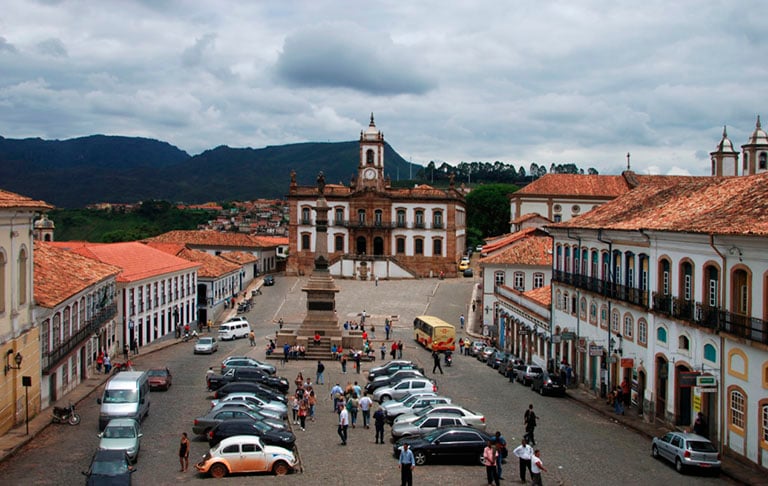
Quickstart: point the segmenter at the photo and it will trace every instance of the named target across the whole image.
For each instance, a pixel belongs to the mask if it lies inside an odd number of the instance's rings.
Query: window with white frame
[[[544,286],[545,274],[540,272],[537,272],[533,274],[533,287],[534,289],[543,287]]]
[[[764,404],[761,408],[761,439],[763,443],[768,443],[768,404]]]
[[[624,338],[632,340],[634,335],[633,329],[634,331],[634,324],[633,319],[631,315],[627,314],[624,319]]]
[[[522,272],[517,271],[519,272],[514,272],[514,288],[519,291],[524,291],[525,289],[525,274]]]
[[[496,271],[494,274],[494,279],[495,285],[504,285],[505,281],[505,275],[504,271]]]
[[[743,394],[738,390],[731,390],[729,401],[730,421],[731,425],[740,429],[744,429],[745,421],[745,399]]]
[[[611,331],[614,333],[619,333],[619,326],[620,318],[619,311],[615,309],[612,313],[611,320]]]
[[[638,333],[637,340],[639,344],[643,345],[647,345],[647,336],[648,326],[646,320],[642,318],[638,320]]]

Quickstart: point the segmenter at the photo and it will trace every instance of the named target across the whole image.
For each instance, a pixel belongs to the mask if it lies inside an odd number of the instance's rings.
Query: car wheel
[[[653,458],[658,459],[660,458],[657,446],[653,444],[651,452]]]
[[[675,463],[675,467],[678,473],[683,473],[684,471],[684,467],[681,460],[678,458],[676,458]]]
[[[391,400],[391,396],[386,394],[384,396],[383,394],[380,400],[380,403],[383,403],[389,400]]]
[[[287,475],[290,469],[287,463],[283,461],[278,461],[273,465],[272,470],[273,474],[279,476]]]
[[[414,454],[415,463],[420,466],[425,465],[427,461],[427,456],[425,452],[423,451],[415,451]]]
[[[226,466],[220,463],[215,463],[217,464],[212,465],[210,469],[210,473],[212,477],[217,478],[221,478],[225,477],[228,473]]]

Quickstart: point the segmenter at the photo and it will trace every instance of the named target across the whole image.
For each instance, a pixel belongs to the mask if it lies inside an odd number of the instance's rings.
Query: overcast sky
[[[96,133],[157,138],[193,154],[221,145],[258,148],[295,142],[356,140],[373,112],[379,129],[395,150],[415,163],[499,160],[517,165],[571,163],[616,174],[626,166],[626,152],[631,152],[632,169],[641,172],[704,175],[710,172],[709,155],[721,138],[723,124],[737,149],[746,142],[761,111],[768,128],[768,10],[761,0],[526,1],[278,1],[176,0],[112,1],[3,0],[0,9],[0,135],[9,138],[67,139]]]

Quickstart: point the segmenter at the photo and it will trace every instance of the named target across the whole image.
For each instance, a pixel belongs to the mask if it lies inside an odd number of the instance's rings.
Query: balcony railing
[[[612,298],[648,308],[648,291],[619,284],[593,277],[556,270],[553,273],[553,281],[559,282],[610,298]]]
[[[66,341],[62,343],[56,348],[42,355],[42,370],[43,374],[48,374],[52,368],[56,366],[61,360],[94,334],[98,332],[100,328],[116,315],[117,309],[117,304],[113,303],[104,307],[95,315],[85,323],[84,327],[79,330]]]

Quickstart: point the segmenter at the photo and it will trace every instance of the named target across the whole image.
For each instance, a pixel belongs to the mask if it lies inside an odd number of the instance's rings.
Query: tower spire
[[[759,113],[757,116],[756,127],[757,129],[761,129],[761,121]]]
[[[375,127],[374,119],[374,115],[371,111],[370,122],[369,126],[371,127]]]
[[[630,154],[628,151],[626,155],[627,161],[627,171],[631,170],[630,169]]]

